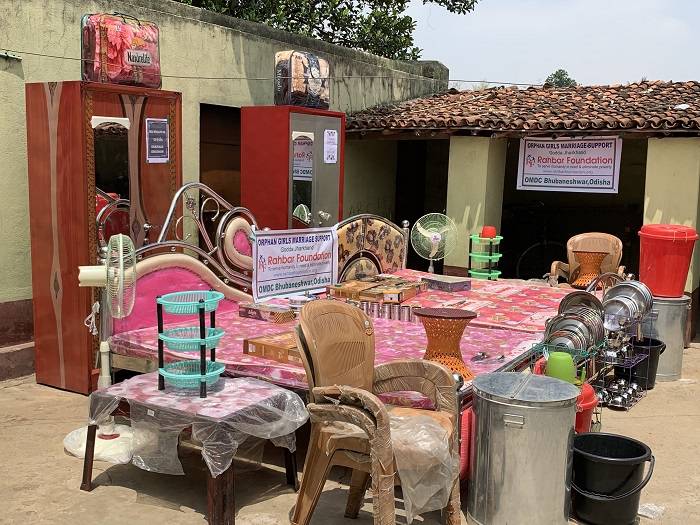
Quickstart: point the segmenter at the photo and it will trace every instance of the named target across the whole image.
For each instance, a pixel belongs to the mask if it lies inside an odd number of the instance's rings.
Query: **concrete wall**
[[[484,224],[495,226],[500,231],[501,211],[507,140],[482,137],[456,136],[450,138],[447,199],[447,213],[456,223],[459,232],[478,233]],[[445,258],[445,265],[465,268],[468,261],[468,237],[460,233],[456,248]]]
[[[345,185],[343,212],[344,218],[361,213],[373,213],[395,221],[396,180],[397,166],[397,142],[385,140],[347,140],[346,145],[345,179],[352,182]]]
[[[664,138],[662,139],[649,139],[647,153],[646,180],[644,204],[644,223],[676,223],[699,228],[700,186],[700,138]],[[696,246],[692,264],[686,284],[686,291],[694,291],[700,285],[700,249]]]
[[[166,0],[47,0],[43,1],[3,0],[0,4],[0,31],[2,47],[20,52],[21,62],[0,57],[0,166],[0,194],[3,198],[0,210],[0,303],[31,297],[28,230],[24,82],[75,80],[80,78],[80,21],[82,14],[97,12],[122,12],[156,22],[161,28],[161,61],[164,89],[183,92],[183,178],[185,182],[199,178],[200,103],[234,106],[271,104],[273,100],[273,60],[276,51],[287,49],[309,50],[329,60],[334,78],[331,84],[332,110],[353,111],[377,104],[407,99],[446,88],[447,69],[435,62],[412,63],[389,60],[279,31],[261,25],[234,19]],[[351,195],[354,191],[355,172],[350,168],[346,173],[346,187]],[[30,55],[26,53],[46,54],[73,60]],[[366,175],[360,173],[357,178],[365,185]],[[441,77],[439,81],[426,76]]]

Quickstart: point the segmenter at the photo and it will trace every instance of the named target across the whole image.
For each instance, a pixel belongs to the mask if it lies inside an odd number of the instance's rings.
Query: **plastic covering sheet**
[[[407,521],[409,525],[417,515],[447,507],[454,484],[459,474],[459,457],[456,447],[451,446],[454,437],[452,430],[445,427],[432,417],[419,415],[402,416],[389,413],[374,395],[363,390],[344,386],[335,386],[340,393],[339,399],[324,395],[338,414],[338,420],[330,423],[337,431],[338,437],[352,435],[366,435],[371,442],[372,489],[375,494],[375,512],[377,512],[376,499],[393,499],[394,478],[392,460],[395,464],[400,478]],[[344,403],[359,404],[376,416],[376,426],[366,422],[362,416]],[[310,405],[312,421],[320,422],[327,421],[328,410],[318,411],[323,405]],[[363,462],[362,455],[346,451],[353,460]],[[320,388],[314,392],[322,393],[324,389]]]
[[[295,393],[252,378],[222,378],[208,390],[207,398],[200,398],[198,390],[175,389],[166,385],[165,390],[159,392],[157,372],[134,377],[123,382],[93,393],[90,397],[90,424],[100,424],[106,421],[122,400],[129,402],[133,435],[133,464],[145,470],[169,474],[183,474],[177,450],[179,434],[186,428],[191,426],[193,439],[202,443],[202,455],[212,475],[216,477],[230,466],[239,446],[249,438],[269,439],[276,445],[295,451],[295,432],[309,417],[302,399]]]
[[[400,477],[405,509],[408,523],[417,515],[446,507],[454,484],[459,473],[459,455],[450,446],[451,441],[448,431],[434,419],[428,416],[390,416],[391,438],[397,470]]]

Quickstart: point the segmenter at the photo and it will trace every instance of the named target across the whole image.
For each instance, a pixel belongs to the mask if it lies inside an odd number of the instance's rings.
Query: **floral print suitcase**
[[[292,105],[323,109],[328,109],[330,100],[329,75],[329,65],[327,61],[307,52],[289,50],[275,53],[275,105]]]
[[[119,13],[112,14],[85,14],[82,19],[82,80],[97,82],[123,84],[156,88],[161,88],[161,78],[159,52],[159,29],[156,24]]]

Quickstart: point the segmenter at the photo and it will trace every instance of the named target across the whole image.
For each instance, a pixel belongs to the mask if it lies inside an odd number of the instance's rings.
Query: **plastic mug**
[[[483,226],[481,232],[481,238],[495,238],[497,234],[496,229],[494,226]]]
[[[551,352],[548,357],[545,374],[550,377],[554,377],[573,384],[576,382],[576,370],[572,356],[566,352]]]

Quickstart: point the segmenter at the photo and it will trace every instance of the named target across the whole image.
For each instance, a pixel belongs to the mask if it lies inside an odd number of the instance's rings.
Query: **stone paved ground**
[[[35,384],[32,377],[0,383],[0,456],[3,460],[0,478],[0,523],[98,524],[203,524],[206,505],[203,469],[197,457],[189,456],[183,461],[188,475],[176,477],[149,473],[128,465],[95,464],[96,487],[91,494],[78,491],[82,462],[63,452],[62,439],[67,433],[85,423],[86,398]],[[700,460],[698,449],[700,426],[700,345],[686,350],[683,380],[672,383],[661,383],[638,405],[627,413],[606,410],[603,415],[603,430],[629,435],[647,443],[656,455],[657,465],[652,481],[643,494],[642,501],[664,506],[666,511],[660,521],[641,520],[643,524],[681,524],[700,523]],[[238,525],[269,525],[286,523],[296,496],[285,485],[281,466],[269,465],[261,470],[238,473],[235,493],[238,510],[237,521]],[[312,523],[319,525],[356,524],[372,524],[371,507],[368,499],[359,518],[353,522],[342,518],[346,492],[337,481],[328,482]],[[436,513],[414,523],[435,524],[440,522]],[[275,461],[280,454],[268,454],[270,460]],[[342,473],[335,479],[348,482]]]

